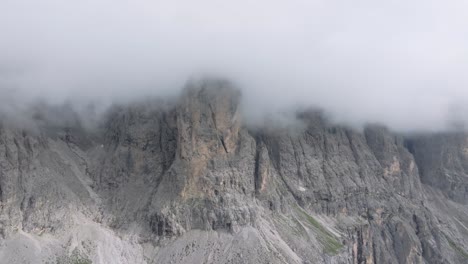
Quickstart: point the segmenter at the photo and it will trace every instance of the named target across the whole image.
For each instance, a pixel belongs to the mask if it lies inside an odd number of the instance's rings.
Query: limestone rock
[[[179,98],[173,101],[151,100],[112,108],[95,129],[89,130],[71,113],[67,113],[67,122],[51,122],[42,117],[41,125],[33,130],[20,129],[4,121],[0,127],[0,263],[468,263],[468,213],[467,200],[468,138],[466,134],[398,135],[381,126],[370,125],[361,132],[347,127],[329,123],[320,112],[311,110],[298,113],[296,123],[301,123],[300,129],[267,123],[251,129],[243,121],[240,109],[241,94],[228,81],[212,79],[190,83]]]

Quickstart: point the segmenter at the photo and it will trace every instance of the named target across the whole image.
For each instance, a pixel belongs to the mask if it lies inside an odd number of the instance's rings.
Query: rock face
[[[468,201],[468,138],[466,134],[458,133],[454,133],[449,135],[437,134],[439,135],[428,135],[408,140],[407,143],[408,148],[413,152],[421,171],[421,181],[426,184],[443,192],[451,199],[455,201],[466,205]]]
[[[239,107],[241,95],[229,82],[221,80],[206,80],[190,84],[174,104],[156,100],[114,108],[107,115],[99,128],[91,131],[83,128],[78,119],[63,124],[42,122],[38,130],[26,130],[4,123],[0,128],[0,263],[468,263],[468,136],[462,133],[404,136],[393,133],[381,126],[367,126],[362,133],[346,127],[330,124],[320,113],[313,111],[302,112],[296,117],[304,126],[288,128],[267,121],[253,129],[244,124]]]

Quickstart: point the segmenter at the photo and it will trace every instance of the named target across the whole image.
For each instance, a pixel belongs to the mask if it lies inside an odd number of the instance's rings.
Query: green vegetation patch
[[[92,264],[92,262],[88,257],[81,253],[76,249],[75,249],[70,256],[64,256],[60,257],[56,260],[55,264]]]
[[[340,242],[338,237],[328,230],[318,221],[310,215],[300,207],[296,206],[297,211],[298,211],[300,216],[309,224],[315,232],[317,240],[322,244],[324,248],[324,252],[329,255],[335,255],[339,253],[343,246]]]
[[[281,215],[277,217],[276,216],[275,221],[280,227],[284,227],[288,228],[288,230],[292,231],[293,234],[299,237],[302,237],[307,238],[307,232],[305,228],[303,226],[297,219],[293,218],[292,219],[288,217]]]
[[[468,259],[468,253],[462,248],[458,245],[445,234],[444,234],[449,244],[455,252],[462,256],[466,259]]]

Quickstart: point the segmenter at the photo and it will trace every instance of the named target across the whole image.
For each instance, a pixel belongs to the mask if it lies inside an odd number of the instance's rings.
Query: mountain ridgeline
[[[65,122],[51,122],[37,115],[43,121],[34,129],[25,129],[2,121],[0,128],[0,263],[68,263],[133,263],[436,263],[468,263],[468,135],[461,132],[453,132],[404,136],[377,125],[371,125],[360,131],[328,122],[319,111],[306,111],[296,114],[301,127],[288,127],[275,124],[274,118],[254,127],[247,126],[239,109],[241,94],[228,82],[219,79],[189,83],[175,103],[153,100],[112,108],[95,129],[84,128],[80,119],[71,114]]]

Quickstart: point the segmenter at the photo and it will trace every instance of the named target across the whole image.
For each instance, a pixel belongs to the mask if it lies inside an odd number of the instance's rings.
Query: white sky
[[[144,96],[176,94],[189,77],[205,74],[214,74],[230,78],[243,89],[247,113],[252,116],[280,109],[309,105],[322,107],[338,120],[355,124],[378,121],[398,130],[431,129],[443,129],[454,117],[468,120],[468,26],[468,0],[415,0],[411,1],[389,0],[319,0],[273,0],[239,1],[205,0],[194,1],[122,0],[0,0],[0,98],[9,103],[25,104],[23,100],[40,98],[55,102],[66,100],[126,100]]]

